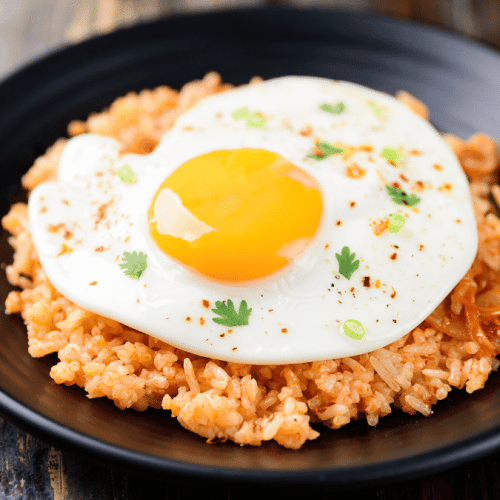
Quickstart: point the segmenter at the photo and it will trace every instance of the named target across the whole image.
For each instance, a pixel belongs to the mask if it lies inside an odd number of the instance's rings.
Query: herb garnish
[[[381,155],[391,163],[395,165],[401,164],[402,163],[404,159],[404,155],[400,150],[393,148],[389,147],[385,147],[382,151]]]
[[[122,182],[125,183],[135,183],[136,181],[136,176],[134,172],[129,165],[125,165],[123,166],[117,170],[117,174]]]
[[[323,104],[319,107],[320,110],[334,114],[340,114],[345,111],[346,107],[344,103],[342,102],[338,102],[334,104],[325,103]]]
[[[387,192],[391,198],[393,202],[397,204],[412,207],[418,204],[422,199],[413,193],[408,194],[400,188],[395,188],[389,185],[385,185]]]
[[[334,146],[328,143],[324,142],[318,142],[313,149],[307,156],[307,158],[311,158],[317,160],[322,160],[332,155],[342,153],[343,149]]]
[[[134,279],[139,279],[142,274],[147,266],[147,255],[141,252],[138,253],[135,251],[131,253],[125,251],[122,259],[122,263],[119,264],[121,269],[123,269],[125,274],[126,275]]]
[[[244,120],[249,127],[258,128],[263,128],[265,125],[266,119],[261,113],[257,112],[250,112],[248,108],[244,107],[234,111],[232,115],[233,119],[238,120]]]
[[[339,265],[339,273],[345,277],[350,280],[352,275],[358,268],[360,264],[359,260],[354,261],[356,254],[354,253],[351,254],[349,249],[346,245],[342,249],[341,254],[336,253],[335,255]]]
[[[361,340],[365,334],[365,330],[362,324],[356,320],[350,319],[345,321],[343,328],[344,333],[351,338],[357,340]]]
[[[213,318],[213,321],[218,324],[230,327],[248,325],[248,319],[252,309],[248,309],[247,302],[244,300],[241,301],[238,312],[236,312],[234,305],[231,299],[227,299],[227,304],[222,301],[215,301],[216,308],[212,309],[212,311],[222,317],[218,318]]]

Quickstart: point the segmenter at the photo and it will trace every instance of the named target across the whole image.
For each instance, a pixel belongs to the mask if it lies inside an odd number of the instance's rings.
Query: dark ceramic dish
[[[236,84],[247,82],[254,74],[267,78],[290,74],[314,75],[352,81],[394,94],[398,89],[406,89],[429,105],[436,128],[466,137],[480,129],[498,139],[500,131],[500,56],[491,50],[444,32],[361,13],[281,9],[232,11],[172,18],[123,30],[66,49],[27,66],[0,84],[0,152],[2,175],[0,201],[3,214],[19,192],[19,179],[39,154],[64,133],[68,122],[109,105],[113,99],[129,91],[166,84],[175,88],[212,70],[218,70],[225,80]],[[245,482],[364,485],[373,481],[388,481],[428,474],[495,451],[500,447],[500,375],[493,375],[484,389],[472,395],[456,390],[427,418],[396,413],[382,419],[377,428],[369,428],[363,419],[336,431],[322,428],[320,437],[297,451],[283,449],[271,442],[259,448],[237,446],[232,443],[209,445],[203,439],[183,429],[167,412],[149,410],[144,413],[118,410],[109,400],[88,400],[82,389],[55,385],[48,375],[56,357],[33,359],[27,353],[25,328],[19,317],[0,316],[0,412],[22,428],[50,442],[90,456],[105,463],[170,478],[181,477]],[[10,262],[11,255],[4,233],[1,242],[1,262]],[[3,302],[10,288],[1,272],[0,298]]]

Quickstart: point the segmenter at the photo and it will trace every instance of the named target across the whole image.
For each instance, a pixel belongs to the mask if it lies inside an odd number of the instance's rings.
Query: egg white
[[[477,233],[467,181],[454,155],[432,126],[388,95],[354,84],[307,77],[285,77],[210,97],[182,116],[151,155],[120,155],[120,144],[112,139],[86,134],[68,141],[59,166],[58,181],[39,185],[29,199],[29,217],[34,243],[44,269],[54,286],[72,301],[89,310],[114,319],[185,350],[212,358],[258,364],[283,364],[349,356],[371,351],[397,340],[424,320],[454,287],[471,265],[477,250]],[[246,147],[266,149],[280,154],[315,177],[321,185],[324,198],[324,218],[320,234],[293,265],[269,279],[247,286],[228,286],[214,283],[183,267],[161,251],[148,233],[147,212],[153,195],[165,178],[188,159],[211,151]],[[237,306],[245,299],[252,311],[247,326],[226,327],[213,323],[215,302],[229,299]],[[353,146],[372,145],[373,152],[357,151],[346,161],[341,153],[318,161],[308,158],[315,136],[330,144],[339,141]],[[383,179],[388,183],[398,181],[408,189],[416,179],[425,183],[417,209],[395,204],[388,196]],[[147,268],[138,280],[126,276],[119,265],[124,252],[147,253]],[[405,216],[405,224],[401,232],[375,235],[372,224],[396,212]],[[336,257],[346,245],[361,263],[350,279],[340,275]],[[260,112],[267,119],[263,128],[251,128],[242,120],[234,120],[233,112],[244,107]],[[418,150],[418,155],[407,155],[404,165],[393,166],[380,153],[384,147],[402,147],[405,151]],[[367,332],[360,341],[345,336],[343,326],[348,319],[360,320]],[[129,165],[138,178],[132,185],[121,182],[115,172],[123,165]],[[362,179],[347,178],[345,165],[354,162],[367,171]],[[321,103],[345,102],[345,111],[337,115],[319,110]],[[300,133],[307,126],[313,127],[312,137]],[[383,117],[374,112],[372,101],[385,113]],[[399,179],[401,172],[410,180],[406,184]],[[448,190],[437,189],[447,183],[453,187]]]

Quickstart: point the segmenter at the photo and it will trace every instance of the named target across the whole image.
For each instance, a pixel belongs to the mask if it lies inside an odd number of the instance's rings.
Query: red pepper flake
[[[444,183],[443,185],[438,188],[438,190],[443,191],[448,191],[452,189],[452,185],[449,183]]]
[[[95,252],[102,252],[104,251],[104,247],[102,246],[98,247],[95,249]]]
[[[460,219],[456,219],[456,222],[460,224],[462,221]]]
[[[286,328],[282,328],[281,331],[281,333],[287,333],[287,329]]]
[[[313,132],[313,130],[311,126],[310,125],[306,125],[299,133],[300,135],[306,137],[310,136]]]
[[[323,153],[322,149],[315,145],[312,150],[312,155],[316,157],[323,157],[324,153]]]
[[[350,290],[351,293],[354,292],[355,288],[353,287],[351,287]]]
[[[349,202],[350,209],[351,208],[353,208],[356,204],[356,202],[354,201],[353,201]]]
[[[378,236],[384,232],[389,226],[389,218],[388,218],[381,220],[377,223],[373,223],[374,227],[374,233],[377,237]]]
[[[370,276],[366,276],[364,277],[363,278],[363,286],[369,288],[371,286],[370,281]]]
[[[273,309],[269,309],[268,312],[273,312]]]
[[[68,247],[65,243],[63,243],[59,252],[57,255],[57,257],[61,256],[66,253],[70,253],[74,250],[73,249]]]
[[[347,166],[346,169],[346,176],[352,179],[357,179],[361,178],[365,175],[366,171],[365,169],[361,168],[358,164],[354,163],[352,164]]]
[[[45,213],[47,211],[47,207],[45,206],[44,206],[40,208],[39,213]]]
[[[396,296],[396,292],[394,288],[392,286],[391,289],[392,287],[392,292],[390,296],[391,298],[395,298]]]
[[[206,309],[210,308],[210,303],[209,301],[204,299],[203,301],[202,299],[202,303],[203,307],[208,308]]]
[[[400,187],[400,184],[397,182],[395,181],[391,183],[391,186],[397,189],[401,188]]]
[[[378,278],[378,280],[376,280],[375,285],[376,288],[379,289],[381,284],[381,282]]]
[[[419,192],[423,191],[425,187],[424,182],[417,180],[417,182],[416,180],[410,188],[416,191]]]
[[[189,322],[191,321],[191,317],[186,317],[186,321]]]
[[[52,233],[56,233],[60,228],[64,227],[64,223],[63,225],[62,223],[57,225],[49,224],[47,227],[47,231]]]
[[[223,333],[219,335],[221,338],[225,337],[225,333]]]
[[[341,226],[342,224],[342,223],[339,219],[336,223],[336,226]]]
[[[419,247],[419,251],[422,251],[424,249],[424,245],[422,244],[420,244]]]
[[[391,260],[396,260],[397,258],[397,253],[395,253],[397,252],[393,253],[390,257]]]
[[[359,151],[367,152],[371,152],[373,151],[373,147],[370,145],[363,145],[359,146]]]
[[[65,199],[61,200],[64,205],[69,206],[70,204],[71,203],[67,200],[63,200]]]
[[[203,317],[200,317],[199,320],[200,325],[203,326],[205,323],[205,321]]]
[[[402,173],[400,173],[399,176],[400,179],[405,182],[409,182],[409,179]]]
[[[230,334],[233,332],[232,328],[231,330],[230,328],[227,333]]]
[[[69,231],[64,223],[61,223],[56,226],[56,225],[49,224],[47,228],[48,232],[57,232],[60,230],[64,231],[63,232],[63,238],[66,239],[70,239],[73,235],[71,231]]]
[[[435,164],[434,163],[433,168],[439,171],[442,171],[443,169],[443,167],[442,166],[438,164]]]
[[[417,150],[418,149],[413,149],[408,152],[409,155],[421,155],[421,151]]]
[[[237,347],[233,347],[232,350],[232,351],[236,351],[237,349]]]
[[[329,243],[327,243],[324,248],[326,251],[329,247]]]
[[[395,319],[391,320],[394,322],[392,323],[397,323],[397,320]]]
[[[97,281],[93,281],[89,283],[89,286],[94,286],[98,284],[98,283]]]
[[[109,206],[109,203],[105,203],[101,205],[100,205],[96,216],[95,225],[95,229],[99,223],[106,217],[106,212]]]

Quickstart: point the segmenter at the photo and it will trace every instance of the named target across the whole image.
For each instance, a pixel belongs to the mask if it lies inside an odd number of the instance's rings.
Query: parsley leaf
[[[238,312],[235,311],[234,305],[231,299],[227,299],[227,304],[221,301],[215,303],[216,307],[212,311],[222,317],[218,318],[213,318],[213,321],[218,324],[231,327],[248,325],[248,319],[252,309],[248,309],[247,302],[244,300],[241,301]]]
[[[131,253],[125,251],[122,259],[122,263],[119,264],[120,268],[124,270],[124,274],[134,279],[139,279],[139,278],[147,267],[147,255],[141,252],[138,253],[135,251]]]
[[[351,254],[349,249],[346,245],[342,249],[341,254],[336,253],[335,255],[339,265],[339,273],[345,277],[350,280],[351,276],[358,268],[360,264],[359,260],[354,261],[356,254],[354,253]]]
[[[344,103],[342,102],[338,102],[334,104],[325,103],[320,106],[320,110],[334,114],[340,114],[345,111],[346,107]]]
[[[263,128],[266,122],[266,118],[262,114],[258,112],[250,112],[248,108],[244,107],[237,110],[232,113],[233,119],[238,120],[244,120],[249,127],[258,128]]]
[[[136,181],[136,176],[134,172],[130,167],[129,165],[125,165],[123,166],[117,170],[117,173],[120,179],[123,183],[135,183]]]
[[[397,204],[412,207],[418,204],[422,199],[413,193],[408,194],[400,188],[395,188],[389,185],[385,185],[387,192],[391,198],[393,202]]]
[[[332,155],[342,153],[343,149],[334,146],[328,143],[324,142],[318,142],[313,149],[307,156],[307,158],[311,158],[319,161],[324,159]]]
[[[389,147],[385,147],[382,151],[381,155],[391,163],[395,165],[401,164],[403,162],[404,158],[404,154],[400,151],[397,149]]]

